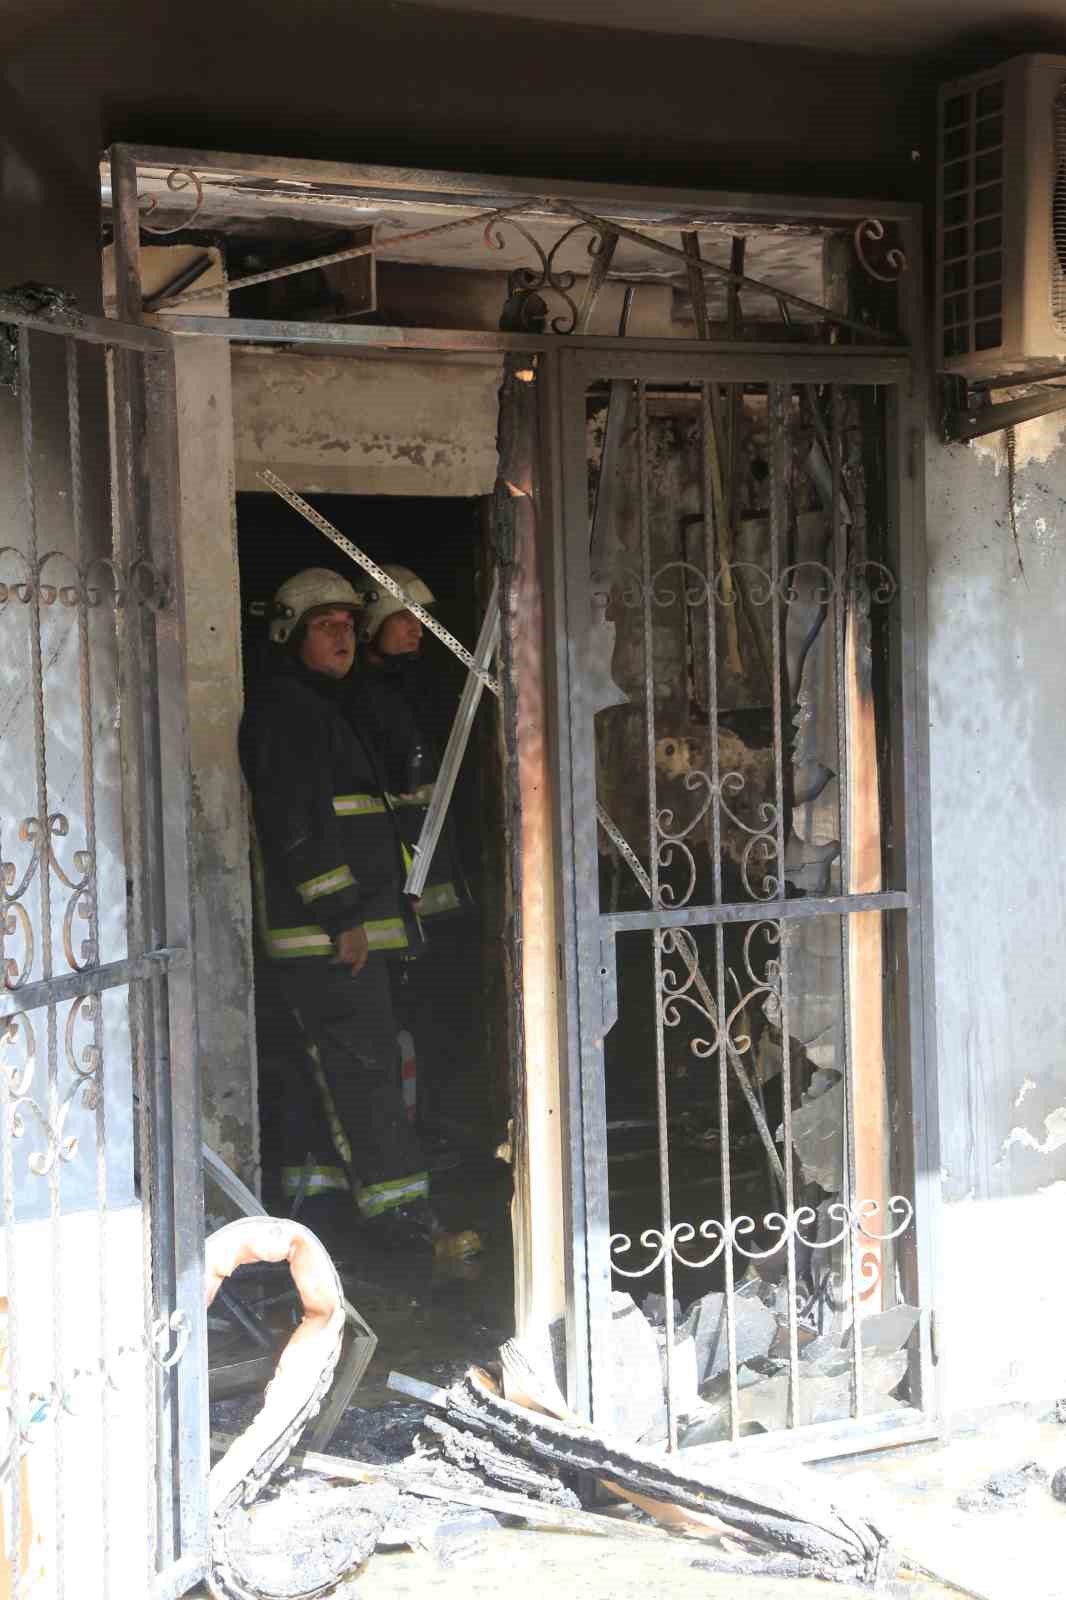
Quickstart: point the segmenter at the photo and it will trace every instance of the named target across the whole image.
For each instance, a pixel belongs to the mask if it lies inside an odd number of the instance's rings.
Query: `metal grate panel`
[[[56,313],[37,317],[15,297],[0,297],[0,436],[13,447],[1,473],[6,541],[0,555],[0,1193],[3,1247],[0,1251],[0,1396],[11,1434],[0,1476],[3,1542],[13,1555],[3,1592],[14,1600],[45,1592],[56,1600],[184,1593],[206,1570],[206,1375],[198,1077],[190,1030],[194,1013],[189,938],[183,616],[176,536],[174,367],[170,341],[151,329]],[[104,470],[110,422],[113,476]]]
[[[938,157],[940,168],[940,279],[937,288],[941,308],[942,356],[949,360],[996,348],[1002,344],[1004,101],[1005,81],[1000,77],[951,96],[941,103]]]
[[[666,1400],[652,1395],[638,1425],[669,1449],[733,1447],[755,1429],[803,1435],[824,1417],[854,1442],[901,1404],[913,1420],[924,1402],[920,1335],[881,1373],[863,1326],[908,1295],[913,1328],[920,1322],[914,1168],[888,1113],[910,1094],[899,1019],[908,1003],[902,952],[917,909],[900,889],[900,729],[893,712],[905,592],[888,566],[899,560],[878,473],[866,477],[866,457],[891,450],[885,398],[860,386],[795,382],[786,361],[768,381],[670,357],[609,357],[565,351],[559,559],[565,573],[567,618],[589,619],[559,678],[568,757],[564,910],[574,930],[564,977],[573,1018],[568,1043],[571,1186],[576,1230],[573,1366],[588,1379],[575,1401],[609,1428],[631,1399],[616,1382],[627,1294],[656,1322]],[[833,1162],[813,1171],[808,1140],[812,1115]],[[822,1413],[816,1363],[826,1352],[836,1388]],[[803,468],[814,439],[818,482]]]

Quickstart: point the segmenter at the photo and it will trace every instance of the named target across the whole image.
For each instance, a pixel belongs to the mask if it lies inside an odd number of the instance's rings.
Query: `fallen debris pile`
[[[786,1284],[767,1283],[754,1276],[739,1286],[732,1300],[737,1372],[737,1427],[741,1436],[788,1427],[791,1381],[789,1356],[790,1338]],[[679,1440],[686,1449],[729,1439],[732,1425],[725,1295],[714,1290],[693,1303],[683,1318],[675,1301],[674,1410],[682,1421]],[[823,1331],[797,1317],[797,1349],[800,1377],[797,1393],[797,1424],[810,1425],[837,1420],[850,1415],[853,1377],[851,1330]],[[921,1318],[917,1308],[901,1305],[866,1318],[862,1324],[862,1377],[868,1410],[887,1413],[906,1404],[894,1394],[908,1376],[908,1346]],[[626,1307],[654,1330],[661,1347],[665,1340],[662,1297],[649,1295],[640,1311],[626,1294],[612,1294],[613,1332],[617,1338],[619,1319]],[[660,1395],[654,1422],[635,1436],[650,1444],[665,1438],[665,1395]]]
[[[368,1462],[293,1448],[326,1397],[340,1352],[346,1310],[340,1281],[320,1241],[298,1224],[257,1217],[226,1227],[208,1241],[207,1299],[241,1262],[287,1261],[303,1307],[303,1321],[283,1353],[259,1414],[239,1437],[214,1440],[221,1457],[210,1476],[213,1569],[208,1587],[217,1600],[311,1600],[358,1573],[376,1550],[406,1545],[430,1551],[446,1565],[471,1557],[501,1521],[621,1540],[658,1540],[663,1552],[703,1571],[835,1579],[874,1586],[896,1569],[886,1536],[865,1517],[838,1505],[818,1478],[801,1470],[757,1474],[725,1458],[709,1465],[688,1452],[671,1455],[635,1435],[656,1429],[664,1399],[658,1334],[627,1296],[618,1296],[617,1315],[646,1356],[654,1379],[636,1402],[620,1409],[617,1427],[601,1432],[570,1414],[547,1353],[538,1357],[516,1340],[501,1346],[499,1379],[476,1367],[445,1389],[393,1374],[389,1385],[423,1408],[415,1449],[400,1462]],[[708,1296],[694,1308],[689,1340],[692,1404],[705,1407],[698,1390],[721,1380],[722,1297]],[[744,1349],[750,1363],[767,1362],[779,1326],[773,1313],[754,1301],[745,1316]],[[589,1485],[623,1503],[611,1512],[589,1509]],[[847,1354],[830,1341],[823,1355],[836,1362]],[[889,1347],[905,1332],[899,1327],[884,1332]]]

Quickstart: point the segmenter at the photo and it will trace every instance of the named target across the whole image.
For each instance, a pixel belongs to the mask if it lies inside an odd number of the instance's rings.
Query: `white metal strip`
[[[322,516],[305,500],[268,468],[257,474],[258,478],[288,503],[364,570],[387,592],[394,596],[410,611],[496,696],[500,697],[500,687],[497,679],[479,666],[470,652],[422,606],[408,596],[400,585],[365,553]]]

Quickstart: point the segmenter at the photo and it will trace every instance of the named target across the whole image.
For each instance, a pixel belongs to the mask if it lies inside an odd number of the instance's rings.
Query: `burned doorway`
[[[502,768],[496,754],[494,707],[487,696],[477,715],[446,818],[444,848],[457,903],[442,916],[410,919],[410,949],[379,958],[387,961],[398,1032],[396,1061],[409,1111],[426,1151],[434,1209],[448,1228],[474,1228],[486,1244],[481,1257],[429,1290],[424,1259],[383,1255],[359,1268],[396,1290],[417,1280],[417,1291],[446,1297],[452,1284],[470,1312],[495,1326],[508,1326],[513,1302],[509,1223],[510,1173],[493,1154],[507,1127],[510,1092],[501,937],[505,901]],[[315,509],[378,563],[409,568],[433,592],[433,615],[460,640],[476,640],[495,573],[482,498],[331,494],[310,496]],[[258,950],[256,997],[264,1199],[276,1214],[292,1213],[319,1229],[342,1261],[358,1246],[352,1195],[333,1186],[342,1179],[335,1152],[299,1149],[308,1121],[294,1116],[294,1096],[318,1094],[302,1042],[271,981],[269,964]],[[361,576],[347,558],[275,496],[248,492],[237,495],[238,553],[242,599],[245,686],[251,690],[272,650],[267,634],[271,598],[285,579],[306,566],[326,567],[357,583]],[[426,767],[435,775],[466,680],[466,669],[428,632],[406,689],[417,709]],[[369,726],[362,730],[374,753],[391,807],[402,805]],[[361,1285],[361,1300],[385,1329],[389,1322]],[[360,718],[357,662],[352,702],[357,726]]]
[[[908,823],[913,803],[909,564],[895,374],[871,365],[747,358],[574,354],[560,358],[557,550],[568,638],[558,690],[565,762],[563,907],[574,933],[567,985],[571,1070],[569,1157],[579,1230],[571,1336],[589,1382],[583,1401],[605,1425],[622,1408],[633,1428],[634,1374],[621,1343],[634,1298],[659,1331],[667,1382],[648,1385],[646,1439],[703,1449],[792,1430],[801,1449],[823,1454],[920,1423],[928,1389],[928,1336],[916,1271],[926,1220],[916,1210],[912,1075],[921,1073],[908,978],[920,933]]]

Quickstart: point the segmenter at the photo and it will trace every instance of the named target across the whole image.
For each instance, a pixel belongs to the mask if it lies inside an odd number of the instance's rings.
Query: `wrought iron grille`
[[[731,1445],[752,1434],[825,1425],[855,1429],[920,1413],[924,1323],[915,1288],[913,1154],[908,1142],[907,945],[909,933],[898,533],[891,460],[892,390],[812,372],[813,382],[734,361],[562,355],[560,596],[571,641],[560,662],[560,706],[569,732],[563,822],[573,828],[573,894],[564,898],[577,954],[567,984],[572,1059],[570,1117],[579,1341],[585,1344],[592,1415],[676,1447]],[[654,1327],[665,1381],[645,1373],[645,1412],[633,1398],[635,1351],[622,1343],[633,1297]]]
[[[35,316],[14,298],[0,301],[4,387],[0,391],[0,460],[6,513],[0,560],[3,755],[0,764],[0,1159],[4,1229],[0,1315],[0,1389],[9,1427],[0,1488],[10,1595],[177,1595],[204,1572],[206,1455],[199,1106],[194,1055],[185,831],[187,780],[183,712],[183,625],[175,533],[173,361],[167,336],[66,314]]]

